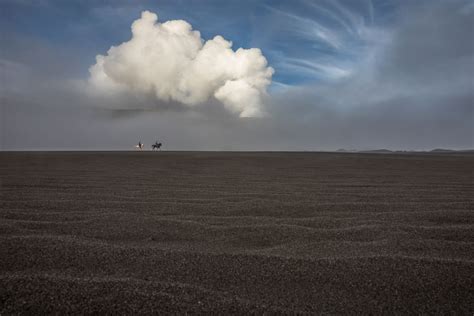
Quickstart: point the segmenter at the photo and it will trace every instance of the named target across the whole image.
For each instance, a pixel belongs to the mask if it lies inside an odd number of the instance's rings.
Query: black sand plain
[[[0,314],[54,314],[216,313],[396,314],[474,314],[474,188],[473,177],[474,155],[448,154],[224,153],[210,152],[0,152]]]

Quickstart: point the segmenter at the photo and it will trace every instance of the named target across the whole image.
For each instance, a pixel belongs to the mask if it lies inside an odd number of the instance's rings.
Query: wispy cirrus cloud
[[[333,65],[329,63],[325,62],[320,62],[307,59],[290,58],[286,58],[281,61],[274,66],[279,67],[277,68],[301,73],[305,73],[314,78],[326,80],[333,80],[343,78],[349,76],[351,72],[350,68],[344,68],[340,66]]]
[[[332,81],[344,78],[350,75],[358,65],[365,62],[364,60],[369,58],[374,46],[379,44],[379,37],[385,35],[383,29],[374,23],[376,11],[371,0],[361,0],[351,2],[329,1],[324,0],[318,1],[302,0],[299,6],[282,5],[277,7],[266,5],[264,7],[274,21],[275,33],[280,37],[273,39],[278,42],[278,47],[273,47],[270,53],[273,57],[271,61],[276,70],[276,80],[288,84]],[[286,45],[287,41],[291,41],[294,45],[295,40],[301,43],[297,46]]]
[[[287,28],[286,31],[294,34],[308,40],[318,41],[322,42],[331,47],[335,49],[340,48],[342,44],[339,38],[338,34],[327,28],[315,20],[308,18],[286,11],[274,8],[270,6],[265,6],[266,8],[282,18],[286,18],[292,21],[287,25],[293,27]]]

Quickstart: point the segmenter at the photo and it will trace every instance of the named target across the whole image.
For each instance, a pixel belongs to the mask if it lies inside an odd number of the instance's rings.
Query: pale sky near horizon
[[[314,150],[359,149],[428,150],[433,148],[474,149],[474,0],[311,0],[159,1],[0,0],[0,96],[1,104],[0,150],[110,150],[131,149],[140,139],[147,148],[158,139],[168,150]]]

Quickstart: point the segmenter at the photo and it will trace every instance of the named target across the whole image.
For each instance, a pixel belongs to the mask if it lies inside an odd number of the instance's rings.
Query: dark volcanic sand
[[[449,154],[402,155],[309,153],[251,153],[135,152],[71,153],[0,153],[1,198],[0,203],[0,314],[23,313],[106,313],[165,312],[376,313],[454,313],[472,315],[474,311],[474,189],[473,176],[474,156]]]

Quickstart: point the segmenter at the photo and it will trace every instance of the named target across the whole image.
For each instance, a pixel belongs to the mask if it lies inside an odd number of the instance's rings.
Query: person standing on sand
[[[140,150],[142,150],[144,146],[144,144],[139,141],[138,145],[137,145],[134,147]]]

